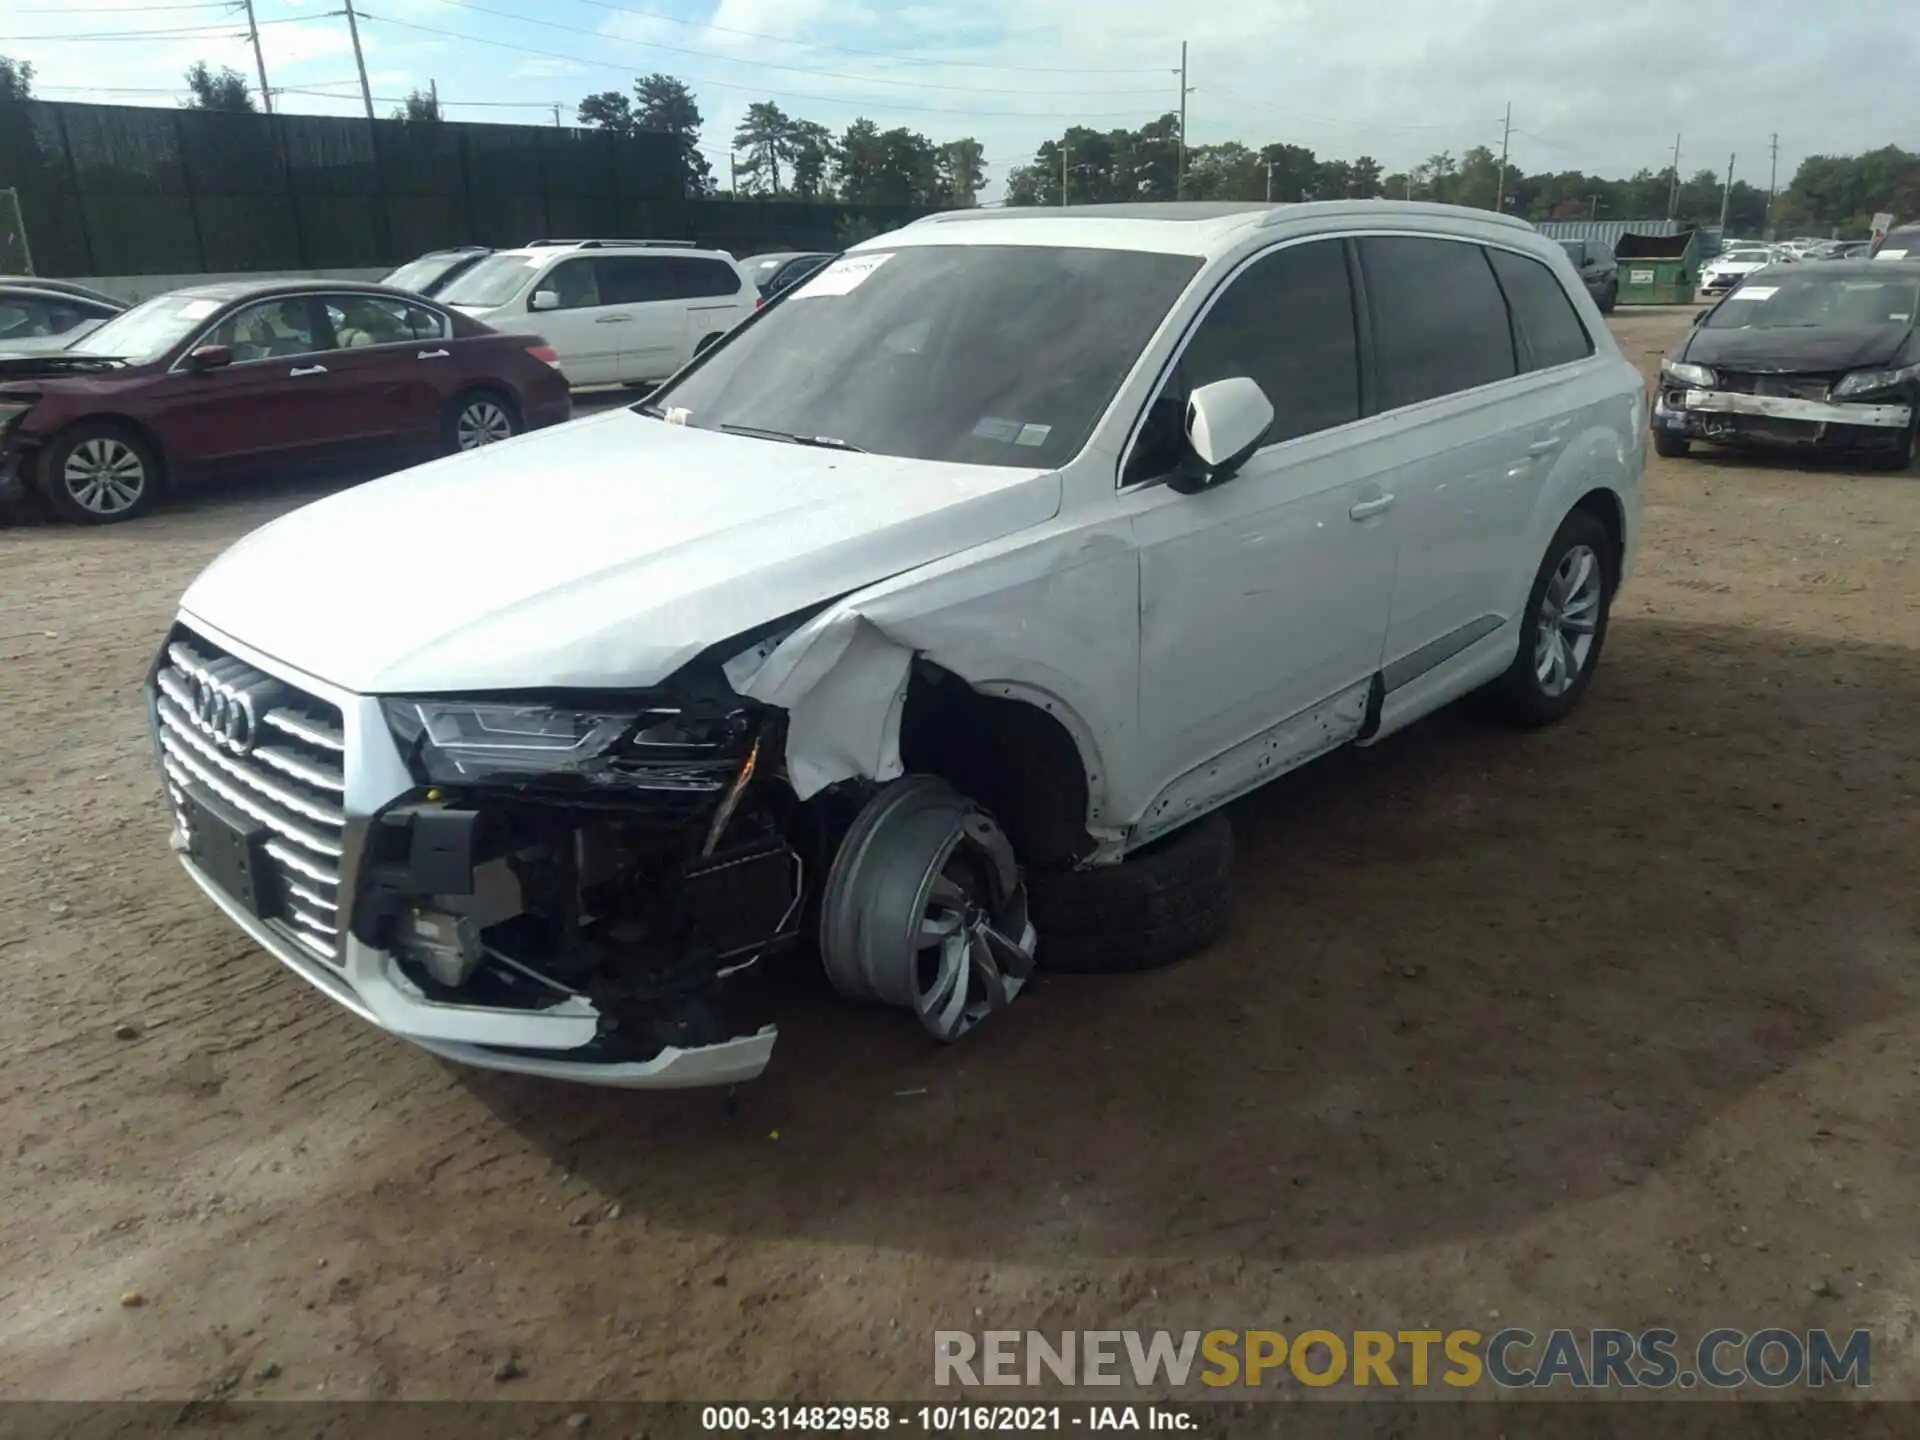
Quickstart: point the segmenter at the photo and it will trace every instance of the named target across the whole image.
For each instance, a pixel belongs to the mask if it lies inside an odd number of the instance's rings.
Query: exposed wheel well
[[[1624,509],[1618,496],[1610,489],[1598,488],[1583,495],[1573,508],[1594,515],[1606,529],[1611,545],[1614,576],[1616,583],[1624,565],[1625,529]]]
[[[1067,865],[1091,853],[1096,845],[1085,829],[1090,787],[1080,753],[1069,731],[1057,718],[1026,702],[982,695],[949,671],[923,661],[915,664],[901,721],[900,750],[906,771],[938,774],[995,814],[1024,864],[1047,866]]]
[[[39,460],[75,430],[88,425],[107,426],[125,431],[139,439],[153,456],[156,463],[156,494],[164,495],[169,488],[171,465],[167,452],[149,428],[128,416],[112,413],[98,413],[80,417],[70,422],[41,443],[35,455],[35,474],[39,479]]]

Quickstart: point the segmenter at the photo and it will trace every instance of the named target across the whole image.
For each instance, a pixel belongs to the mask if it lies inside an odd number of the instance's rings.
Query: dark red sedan
[[[381,286],[344,282],[282,281],[211,284],[158,296],[126,311],[59,352],[8,358],[0,345],[0,500],[35,490],[58,515],[79,523],[111,523],[136,516],[172,487],[241,470],[378,457],[405,460],[477,447],[570,418],[570,391],[552,350],[538,337],[503,334],[421,297]]]

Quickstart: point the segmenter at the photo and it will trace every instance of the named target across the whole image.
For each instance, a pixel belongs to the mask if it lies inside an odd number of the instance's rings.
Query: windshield
[[[935,461],[1040,468],[1063,464],[1078,452],[1151,335],[1201,265],[1197,257],[1104,249],[1003,245],[952,245],[855,252],[824,268],[649,402],[647,410],[706,430],[736,427],[839,442],[878,453]]]
[[[789,254],[778,254],[768,257],[756,258],[750,262],[752,279],[757,286],[763,287],[783,265],[795,257]]]
[[[437,298],[442,304],[490,309],[513,299],[550,257],[543,255],[496,254],[485,258],[454,280]]]
[[[380,283],[396,288],[423,293],[452,269],[465,262],[468,257],[460,255],[424,256],[398,267],[382,279]]]
[[[72,353],[126,359],[134,364],[157,360],[197,330],[226,304],[223,300],[179,292],[154,297],[118,315],[69,346]]]
[[[1726,261],[1741,262],[1765,262],[1771,258],[1771,252],[1765,249],[1756,247],[1733,247],[1723,252],[1719,258]]]
[[[1904,277],[1896,279],[1826,277],[1797,273],[1763,284],[1747,283],[1738,288],[1706,318],[1705,326],[1715,329],[1776,329],[1818,327],[1855,328],[1911,324],[1920,305],[1920,280]]]

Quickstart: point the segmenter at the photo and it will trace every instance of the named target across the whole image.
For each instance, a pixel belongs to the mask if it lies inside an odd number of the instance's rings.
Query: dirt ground
[[[971,1042],[938,1051],[903,1018],[803,996],[764,1081],[735,1093],[611,1094],[461,1072],[360,1023],[257,951],[203,900],[172,859],[136,688],[185,582],[233,538],[314,494],[312,487],[212,499],[112,530],[0,528],[0,1396],[903,1398],[930,1394],[933,1328],[1552,1328],[1873,1327],[1875,1393],[1919,1396],[1920,1231],[1913,1196],[1920,1142],[1920,478],[1697,459],[1652,462],[1643,552],[1587,705],[1563,728],[1522,736],[1449,712],[1370,752],[1345,752],[1236,806],[1244,891],[1229,939],[1181,968],[1122,980],[1047,979]],[[1619,315],[1621,341],[1648,373],[1684,314]]]

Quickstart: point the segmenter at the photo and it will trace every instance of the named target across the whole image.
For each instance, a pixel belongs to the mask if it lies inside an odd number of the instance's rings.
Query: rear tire
[[[108,421],[88,421],[75,426],[57,437],[38,459],[38,487],[40,495],[56,516],[73,524],[97,525],[116,523],[134,518],[149,509],[157,498],[161,481],[161,462],[150,445],[131,428]]]
[[[1598,307],[1603,314],[1612,314],[1617,304],[1618,288],[1617,283],[1609,286],[1603,293]]]
[[[1038,938],[1035,954],[1037,967],[1059,973],[1098,974],[1140,971],[1172,964],[1208,946],[1226,930],[1234,905],[1234,837],[1228,817],[1216,811],[1115,864],[1080,870],[1026,871],[1029,909]]]
[[[1599,518],[1586,510],[1575,510],[1565,518],[1547,549],[1528,598],[1518,652],[1507,673],[1492,684],[1491,695],[1503,716],[1512,724],[1532,729],[1558,721],[1577,707],[1586,692],[1603,650],[1617,577],[1613,539]]]
[[[524,431],[524,424],[517,405],[505,393],[495,390],[474,390],[461,393],[449,406],[444,428],[448,453],[459,453],[473,450],[511,438]]]
[[[1653,447],[1657,455],[1667,458],[1686,458],[1690,452],[1690,441],[1683,437],[1671,435],[1656,429],[1653,433]]]

